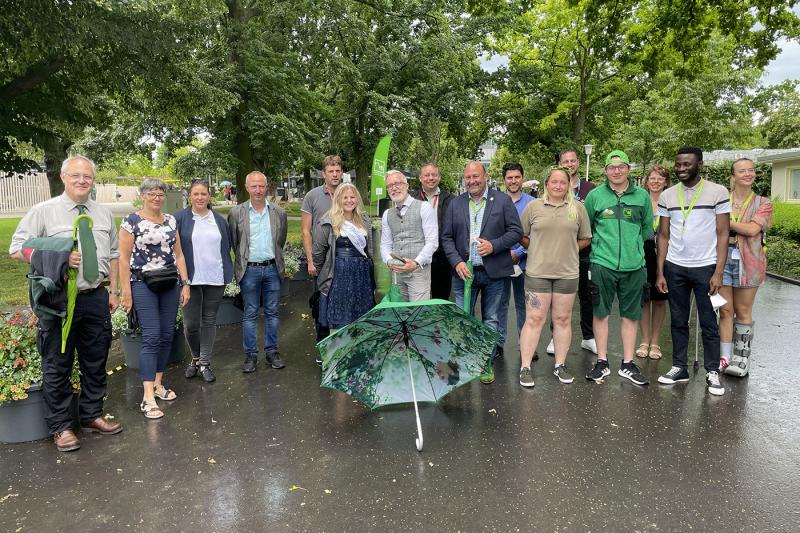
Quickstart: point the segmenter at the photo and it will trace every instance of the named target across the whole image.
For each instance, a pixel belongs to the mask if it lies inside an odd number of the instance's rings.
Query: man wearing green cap
[[[592,241],[590,279],[593,303],[593,329],[597,346],[598,359],[585,378],[598,382],[610,374],[607,352],[608,340],[608,319],[615,296],[619,302],[623,351],[623,361],[618,374],[638,385],[648,385],[649,379],[641,373],[633,360],[638,323],[642,314],[642,300],[646,283],[646,275],[643,242],[652,230],[652,208],[648,193],[629,180],[630,164],[627,154],[620,150],[613,150],[605,159],[606,183],[590,192],[586,197],[585,204],[592,230]]]

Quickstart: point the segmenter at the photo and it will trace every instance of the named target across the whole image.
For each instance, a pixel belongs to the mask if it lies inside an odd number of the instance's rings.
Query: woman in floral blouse
[[[140,353],[140,372],[145,394],[139,408],[147,419],[161,418],[164,414],[159,408],[155,398],[170,401],[177,399],[175,392],[163,385],[162,378],[169,356],[175,331],[175,326],[178,303],[185,306],[190,297],[187,271],[174,216],[161,212],[165,197],[166,185],[160,180],[146,178],[138,189],[143,202],[142,209],[125,217],[121,225],[119,239],[121,285],[122,289],[121,305],[128,314],[133,307],[138,317],[142,332],[142,347]],[[145,282],[146,276],[165,272],[168,278],[167,287],[155,291]],[[175,272],[174,285],[168,281]]]
[[[764,235],[771,222],[773,206],[767,198],[757,195],[751,189],[756,177],[754,164],[750,159],[742,158],[734,162],[731,169],[732,181],[729,248],[723,278],[723,286],[719,292],[727,301],[720,311],[721,368],[729,375],[742,377],[748,375],[754,322],[751,314],[758,287],[765,281],[766,267],[766,256],[763,244]]]

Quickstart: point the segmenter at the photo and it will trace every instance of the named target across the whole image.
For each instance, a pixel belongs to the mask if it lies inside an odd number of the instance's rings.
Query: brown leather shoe
[[[58,451],[65,452],[73,451],[79,449],[81,445],[79,440],[75,434],[70,428],[54,434],[53,439]]]
[[[105,435],[117,434],[123,430],[123,426],[119,423],[111,421],[103,417],[99,417],[87,424],[82,424],[82,430],[89,432],[96,432]]]

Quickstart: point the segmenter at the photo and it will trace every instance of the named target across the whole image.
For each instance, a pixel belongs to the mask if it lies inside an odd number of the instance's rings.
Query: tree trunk
[[[306,166],[303,170],[303,186],[304,194],[308,193],[312,189],[311,174],[311,168]]]
[[[255,169],[255,164],[251,147],[249,137],[243,129],[239,116],[234,116],[233,123],[236,130],[234,138],[234,152],[240,163],[236,173],[237,202],[241,203],[249,199],[249,195],[245,188],[245,179],[248,174]]]
[[[51,197],[55,197],[61,195],[64,191],[64,185],[60,177],[61,165],[67,157],[67,150],[72,144],[52,134],[48,134],[44,140],[44,156],[45,166]]]

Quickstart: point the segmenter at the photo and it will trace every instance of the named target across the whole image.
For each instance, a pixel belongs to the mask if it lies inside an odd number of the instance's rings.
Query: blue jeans
[[[481,294],[481,308],[482,322],[496,331],[498,330],[498,309],[503,289],[505,285],[505,278],[492,279],[487,275],[485,271],[475,271],[473,275],[473,281],[471,291],[470,314],[474,315],[475,308],[478,295]],[[453,277],[453,292],[455,296],[455,302],[458,307],[463,309],[464,299],[464,283],[457,275]],[[492,361],[494,361],[495,351],[492,352]]]
[[[664,273],[668,286],[668,297],[671,319],[671,330],[673,346],[673,366],[687,368],[688,364],[689,328],[690,305],[692,292],[694,293],[702,334],[704,357],[704,368],[708,371],[719,371],[720,352],[719,329],[716,315],[708,295],[709,283],[715,269],[715,265],[691,268],[679,266],[665,261]]]
[[[173,338],[175,334],[176,317],[180,290],[177,285],[173,289],[160,293],[153,293],[143,281],[131,281],[131,289],[133,302],[141,328],[142,344],[139,357],[140,367],[140,374],[142,381],[155,381],[155,373],[160,373],[165,370],[170,354]]]
[[[246,354],[253,355],[258,354],[257,335],[257,324],[259,307],[264,307],[264,345],[266,353],[278,352],[278,340],[279,318],[278,310],[280,297],[281,278],[274,264],[269,266],[248,266],[240,282],[241,292],[244,304],[243,319],[243,347]]]
[[[498,340],[498,346],[503,347],[505,342],[507,332],[508,310],[510,300],[510,296],[513,288],[514,302],[516,313],[518,335],[520,334],[526,318],[526,312],[524,292],[524,283],[525,277],[524,273],[516,277],[512,277],[504,278],[504,286],[502,291],[497,313],[498,317],[498,332],[500,336]]]

